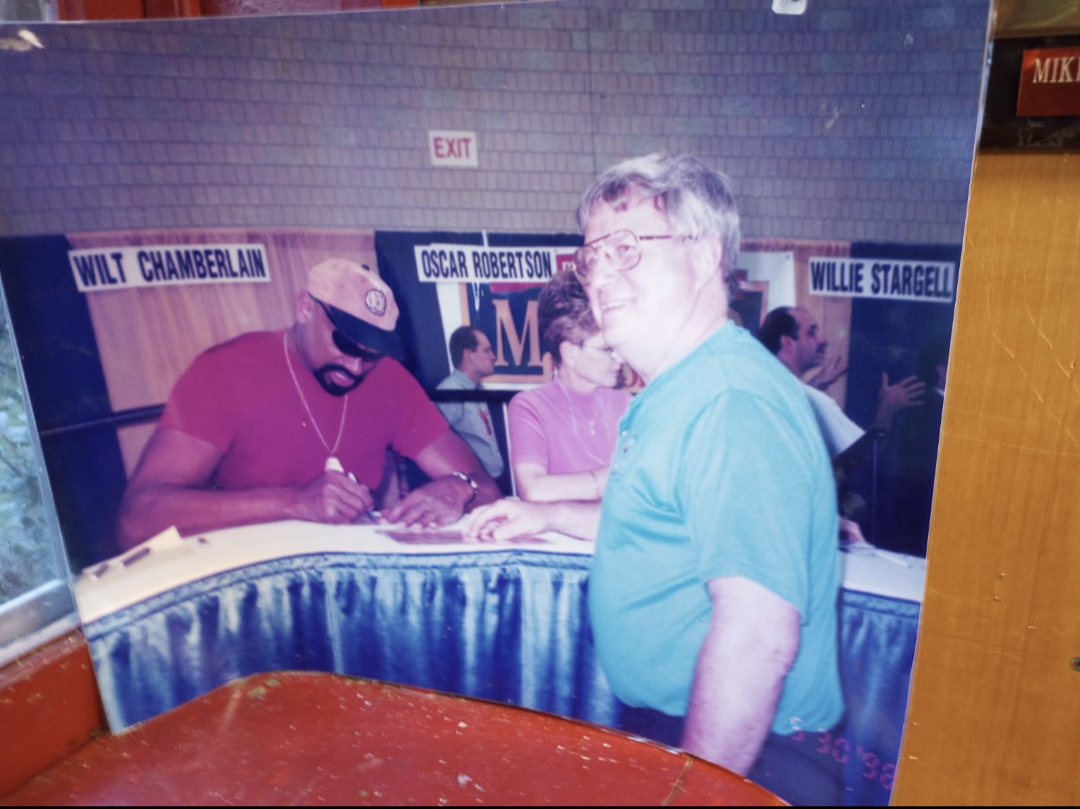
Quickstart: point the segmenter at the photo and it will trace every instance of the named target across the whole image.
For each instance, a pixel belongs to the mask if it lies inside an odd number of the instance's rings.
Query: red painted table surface
[[[80,804],[259,804],[434,805],[497,804],[784,805],[774,795],[729,771],[681,752],[604,728],[532,711],[379,682],[322,673],[277,672],[240,679],[120,734],[100,736],[3,799],[3,805]]]

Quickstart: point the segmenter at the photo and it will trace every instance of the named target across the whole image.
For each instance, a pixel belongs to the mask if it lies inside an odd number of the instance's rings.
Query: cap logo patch
[[[387,300],[386,296],[381,290],[371,289],[365,294],[365,303],[369,311],[378,316],[382,316],[387,311]]]

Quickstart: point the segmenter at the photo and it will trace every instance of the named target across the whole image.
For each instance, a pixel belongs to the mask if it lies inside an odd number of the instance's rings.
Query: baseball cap
[[[403,347],[395,331],[399,311],[392,291],[370,267],[339,258],[330,258],[312,267],[309,273],[307,292],[327,306],[327,313],[335,326],[343,335],[354,342],[378,352],[400,359],[404,356]]]

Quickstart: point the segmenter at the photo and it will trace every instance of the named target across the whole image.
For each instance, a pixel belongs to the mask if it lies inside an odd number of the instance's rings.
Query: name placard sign
[[[565,248],[501,247],[486,247],[448,244],[433,244],[414,247],[417,275],[420,282],[437,283],[523,283],[534,284],[547,282],[561,269],[564,261],[559,254],[568,252]]]
[[[161,245],[121,246],[72,250],[67,252],[77,288],[80,292],[110,291],[118,289],[205,283],[268,283],[270,279],[266,249],[263,244],[191,244],[187,245]]]
[[[1080,115],[1080,46],[1065,48],[1024,50],[1017,106],[1017,115],[1023,117],[1061,116]]]
[[[952,302],[956,286],[956,263],[866,258],[812,257],[809,261],[809,290],[812,295],[843,297],[917,301],[948,304]]]

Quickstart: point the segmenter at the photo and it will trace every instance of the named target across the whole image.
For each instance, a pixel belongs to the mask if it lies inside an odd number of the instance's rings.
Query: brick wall
[[[658,150],[693,152],[731,175],[740,196],[746,236],[957,243],[961,240],[978,104],[986,15],[986,0],[896,0],[886,3],[813,0],[805,17],[774,16],[763,0],[593,0],[567,3],[556,1],[321,15],[34,27],[44,49],[0,49],[0,234],[28,234],[154,227],[251,226],[528,231],[572,231],[577,196],[598,172],[617,159]],[[477,131],[480,153],[479,169],[432,169],[426,139],[429,129]],[[10,40],[18,29],[0,25],[0,40]]]

